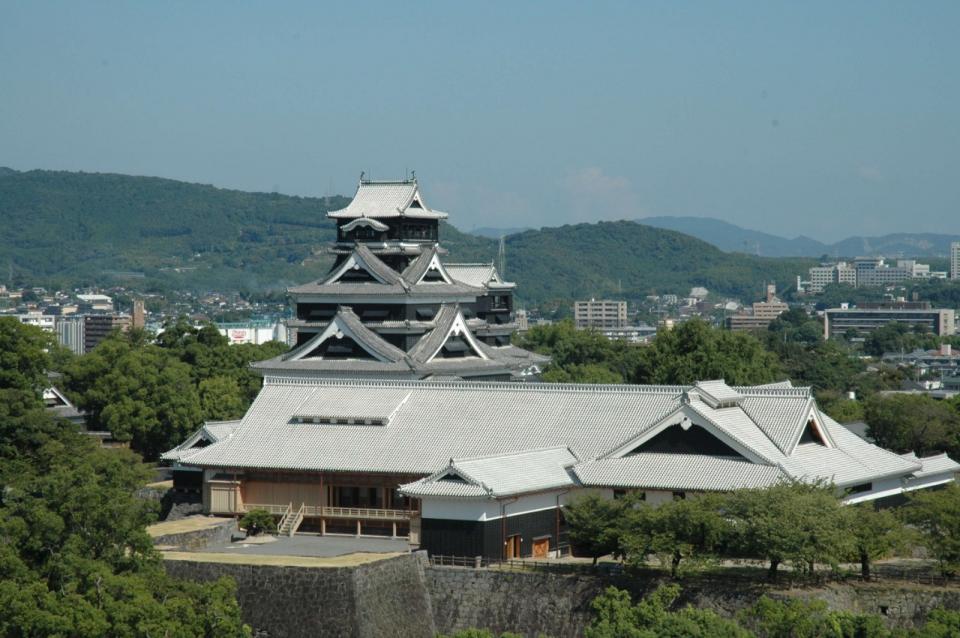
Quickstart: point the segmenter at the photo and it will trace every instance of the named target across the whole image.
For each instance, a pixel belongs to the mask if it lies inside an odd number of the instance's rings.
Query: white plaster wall
[[[559,498],[562,505],[567,497],[566,490],[548,492],[522,496],[515,500],[511,499],[494,500],[490,499],[456,499],[426,498],[421,501],[421,514],[423,518],[455,520],[482,521],[501,519],[501,505],[505,508],[507,517],[555,508]],[[612,496],[613,491],[605,490]]]

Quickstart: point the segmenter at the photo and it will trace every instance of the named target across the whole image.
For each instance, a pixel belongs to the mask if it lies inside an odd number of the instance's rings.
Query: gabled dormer
[[[436,359],[450,359],[470,357],[485,360],[489,359],[486,349],[471,332],[459,307],[455,305],[444,305],[437,314],[434,322],[435,326],[432,331],[419,340],[409,352],[411,358],[420,363],[428,363]]]
[[[284,361],[293,362],[313,359],[326,360],[369,360],[392,363],[400,361],[405,357],[404,351],[389,343],[373,331],[365,327],[359,318],[348,308],[340,308],[337,313],[323,331],[283,356]]]
[[[373,283],[390,285],[402,282],[399,274],[391,268],[378,257],[365,245],[359,244],[354,249],[338,266],[334,268],[324,281],[323,285],[338,283]]]

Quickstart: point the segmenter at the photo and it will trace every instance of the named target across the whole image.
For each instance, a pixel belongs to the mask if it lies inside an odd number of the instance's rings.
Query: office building
[[[627,305],[625,301],[591,299],[587,301],[576,301],[574,307],[574,322],[577,329],[593,328],[602,330],[622,328],[627,326]]]
[[[955,334],[955,313],[953,309],[931,309],[929,302],[900,302],[885,304],[863,304],[855,308],[844,307],[829,309],[824,312],[824,338],[843,336],[852,331],[860,338],[887,324],[896,322],[911,326],[922,326],[926,331],[941,336],[949,336]]]

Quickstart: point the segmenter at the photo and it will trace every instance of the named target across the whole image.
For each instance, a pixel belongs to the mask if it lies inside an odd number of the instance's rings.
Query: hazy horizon
[[[709,217],[783,237],[807,236],[829,243],[854,235],[918,232],[960,233],[960,180],[956,179],[960,141],[960,74],[956,74],[960,5],[948,2],[750,3],[558,3],[547,6],[506,4],[368,3],[362,6],[191,4],[6,3],[0,29],[0,164],[19,170],[42,169],[151,175],[244,190],[308,196],[352,195],[360,170],[375,178],[399,178],[415,168],[429,204],[448,212],[458,228],[539,226],[656,216]]]

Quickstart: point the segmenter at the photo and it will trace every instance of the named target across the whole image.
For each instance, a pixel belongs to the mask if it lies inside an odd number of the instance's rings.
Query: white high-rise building
[[[951,245],[950,256],[951,254],[950,265],[951,279],[960,279],[960,242],[952,242]]]

